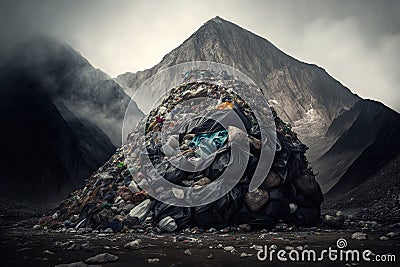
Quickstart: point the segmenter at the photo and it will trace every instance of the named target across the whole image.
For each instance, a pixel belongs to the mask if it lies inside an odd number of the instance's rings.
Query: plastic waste
[[[152,207],[154,203],[149,199],[147,199],[135,207],[130,211],[128,216],[132,218],[136,218],[141,222],[143,222],[146,217],[152,208]]]

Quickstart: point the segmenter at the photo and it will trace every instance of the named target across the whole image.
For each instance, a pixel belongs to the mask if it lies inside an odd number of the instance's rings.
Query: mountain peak
[[[233,23],[217,15],[216,17],[212,18],[207,21],[199,28],[197,32],[205,28],[220,28],[226,30],[234,30],[232,29],[240,30],[248,32],[250,32]]]
[[[225,22],[227,21],[223,19],[217,15],[217,16],[209,20],[210,21],[220,24]]]

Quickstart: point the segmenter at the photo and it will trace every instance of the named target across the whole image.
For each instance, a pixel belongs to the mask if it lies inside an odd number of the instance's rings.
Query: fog
[[[52,35],[67,42],[82,53],[92,64],[114,77],[128,71],[133,72],[151,67],[158,63],[166,53],[177,47],[207,20],[217,15],[259,35],[267,39],[286,53],[300,60],[318,65],[326,69],[331,75],[360,96],[379,100],[400,112],[400,77],[398,69],[400,65],[400,1],[316,1],[310,0],[288,1],[113,1],[96,0],[76,1],[2,1],[0,5],[0,56],[4,57],[14,44],[25,40],[34,33],[40,32]]]

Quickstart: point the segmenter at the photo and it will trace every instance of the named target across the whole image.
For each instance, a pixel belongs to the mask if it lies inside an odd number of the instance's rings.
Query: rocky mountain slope
[[[123,115],[130,99],[123,91],[120,86],[107,75],[94,67],[76,51],[66,44],[45,36],[34,36],[30,40],[15,47],[0,67],[0,120],[3,125],[0,138],[2,150],[0,162],[0,180],[2,197],[14,197],[26,199],[44,199],[56,196],[60,198],[82,184],[89,174],[103,164],[115,152],[115,147],[120,145]],[[143,115],[138,109],[138,116]]]
[[[334,145],[321,157],[315,163],[315,168],[320,171],[318,180],[322,187],[323,192],[329,192],[328,196],[345,194],[356,187],[370,176],[378,172],[384,164],[388,162],[400,154],[400,114],[392,110],[379,102],[368,100],[362,100],[355,104],[353,108],[345,112],[333,121],[327,132],[327,138],[334,140]]]
[[[356,187],[341,194],[327,194],[323,205],[324,209],[332,210],[342,210],[346,209],[352,211],[356,216],[365,220],[390,220],[396,222],[400,221],[400,199],[399,195],[400,187],[400,155],[399,155],[384,165],[374,174],[363,181]]]

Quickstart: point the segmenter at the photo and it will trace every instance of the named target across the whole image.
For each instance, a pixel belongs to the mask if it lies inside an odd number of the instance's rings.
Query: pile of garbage
[[[276,131],[276,149],[271,168],[265,176],[263,183],[253,192],[249,192],[249,185],[259,160],[260,150],[263,145],[259,126],[260,118],[256,118],[248,104],[236,92],[235,88],[248,86],[224,72],[216,73],[210,70],[192,70],[182,75],[183,82],[173,89],[162,99],[160,104],[148,114],[128,136],[127,141],[114,155],[87,180],[84,187],[74,192],[56,208],[52,214],[41,219],[39,224],[52,229],[59,228],[76,231],[95,230],[108,232],[133,231],[162,231],[171,232],[190,227],[198,229],[222,229],[228,227],[239,226],[249,229],[270,229],[281,223],[298,226],[314,226],[320,224],[320,208],[323,198],[321,190],[309,165],[305,155],[307,148],[298,138],[289,125],[280,119],[272,107],[272,113]],[[153,188],[152,192],[159,194],[169,194],[172,198],[181,199],[187,197],[181,189],[166,190],[149,179],[151,172],[156,172],[166,180],[175,185],[200,189],[217,181],[230,164],[232,144],[237,139],[246,140],[250,148],[244,167],[243,175],[236,177],[238,181],[226,194],[210,203],[198,206],[178,206],[160,201],[152,197],[144,188]],[[211,110],[223,116],[234,112],[241,120],[246,129],[240,129],[232,125],[225,127],[215,120],[202,118],[190,120],[165,140],[163,136],[163,128],[175,121],[183,121],[187,114],[194,114],[204,109]],[[180,156],[193,163],[200,158],[208,162],[207,166],[195,171],[182,170],[170,163],[171,159]],[[200,101],[180,106],[180,113],[174,113],[178,105],[196,99],[206,97],[213,100],[211,107],[209,102]]]

